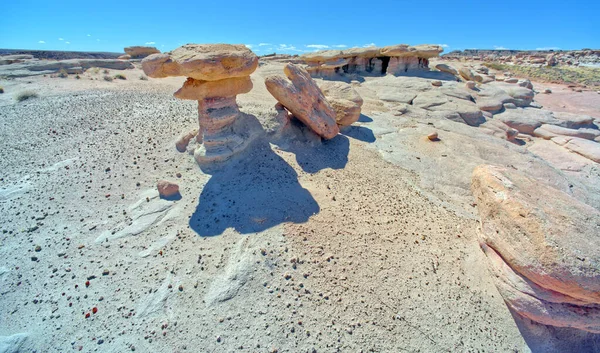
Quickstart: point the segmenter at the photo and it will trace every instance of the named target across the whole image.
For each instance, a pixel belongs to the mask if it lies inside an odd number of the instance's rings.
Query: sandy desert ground
[[[265,132],[247,153],[210,174],[202,171],[191,155],[175,151],[176,137],[197,126],[197,103],[172,98],[185,78],[139,80],[141,69],[109,72],[125,74],[127,80],[103,81],[103,72],[82,74],[80,79],[37,76],[0,81],[6,93],[0,95],[0,324],[0,351],[49,352],[464,352],[571,352],[573,340],[591,352],[600,346],[600,338],[569,329],[557,331],[511,315],[492,280],[478,242],[478,215],[470,189],[471,173],[478,164],[499,164],[564,178],[593,203],[600,201],[600,164],[571,153],[567,162],[574,168],[563,168],[551,142],[533,137],[521,146],[485,133],[480,128],[427,116],[409,107],[382,101],[378,95],[390,87],[407,90],[428,83],[437,76],[369,77],[353,86],[365,100],[360,120],[332,140],[322,142],[298,125],[294,136],[278,136],[274,98],[265,90],[264,77],[282,71],[283,61],[265,60],[251,77],[255,89],[237,97],[241,111],[255,116]],[[560,85],[534,84],[537,91],[552,87],[553,93],[535,100],[554,111],[563,110],[600,117],[600,95],[593,92],[575,93]],[[181,199],[159,199],[155,184],[162,178],[179,184]],[[15,93],[33,90],[40,96],[17,103]],[[433,144],[425,137],[436,130],[441,140]]]

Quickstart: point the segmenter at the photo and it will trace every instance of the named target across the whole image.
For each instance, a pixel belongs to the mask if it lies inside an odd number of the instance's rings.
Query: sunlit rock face
[[[389,74],[398,75],[416,70],[429,70],[429,59],[438,56],[444,50],[438,45],[422,45],[412,46],[401,44],[380,48],[376,47],[358,48],[352,48],[345,50],[329,50],[306,54],[300,56],[307,64],[307,71],[314,77],[319,77],[331,79],[347,74],[355,74],[365,76],[379,76]]]

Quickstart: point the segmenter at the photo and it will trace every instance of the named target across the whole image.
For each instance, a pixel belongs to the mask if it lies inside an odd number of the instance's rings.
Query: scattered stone
[[[438,87],[442,86],[442,82],[439,80],[435,80],[431,82],[432,85],[436,87]]]
[[[542,92],[545,94],[551,94],[552,92],[552,90],[550,89],[546,89]]]
[[[512,84],[518,83],[520,81],[516,78],[506,78],[504,81],[504,82]]]
[[[190,141],[198,135],[198,129],[194,129],[190,131],[181,135],[178,139],[176,143],[176,149],[180,152],[185,152]],[[197,141],[201,143],[203,141]]]
[[[472,90],[476,88],[476,82],[472,81],[467,81],[465,84],[466,88],[467,88]]]
[[[179,186],[176,184],[172,182],[165,180],[160,180],[157,184],[157,188],[159,193],[162,198],[167,198],[175,196],[179,194]]]
[[[429,141],[439,141],[438,134],[437,132],[432,132],[434,133],[430,133],[427,137]]]

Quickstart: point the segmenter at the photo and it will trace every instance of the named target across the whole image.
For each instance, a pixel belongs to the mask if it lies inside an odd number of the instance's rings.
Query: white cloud
[[[246,47],[250,49],[252,49],[253,45],[251,44],[245,44]]]
[[[366,44],[362,47],[372,47],[376,46],[375,43],[368,43],[370,44]]]
[[[149,41],[151,42],[146,42],[145,45],[152,45],[157,44],[153,41]]]
[[[501,46],[494,46],[494,49],[497,50],[508,50],[508,48]]]
[[[66,41],[65,44],[72,44],[68,41]]]
[[[269,46],[273,44],[269,43],[260,43],[257,45],[262,46]]]
[[[97,39],[97,42],[100,42],[100,39]]]
[[[59,41],[63,41],[65,39],[62,38],[58,38]]]
[[[45,44],[46,42],[42,40],[38,41],[39,44]]]
[[[544,51],[551,50],[559,50],[562,48],[556,47],[543,47],[541,48],[536,48],[536,50],[540,50]]]
[[[338,45],[333,45],[333,47],[340,48],[345,48],[348,46],[344,44],[340,44]]]
[[[91,35],[89,34],[87,34],[87,37],[91,37]]]
[[[443,48],[449,48],[449,45],[445,44],[439,44],[439,46],[441,46]]]
[[[306,47],[311,48],[322,49],[329,48],[329,46],[328,45],[316,44],[308,44],[310,45],[306,45]]]

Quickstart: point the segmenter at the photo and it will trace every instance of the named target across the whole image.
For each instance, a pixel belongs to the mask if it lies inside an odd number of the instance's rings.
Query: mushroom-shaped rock
[[[476,199],[481,220],[481,246],[488,256],[492,270],[496,273],[496,284],[509,307],[520,315],[543,324],[562,327],[571,327],[600,334],[600,211],[568,195],[569,190],[560,190],[512,169],[484,165],[474,169],[472,181],[472,190]]]
[[[278,75],[268,76],[265,80],[265,84],[267,89],[275,98],[279,102],[297,118],[319,135],[326,139],[330,139],[334,137],[340,132],[336,120],[336,113],[323,94],[315,82],[310,76],[306,70],[296,64],[288,63],[283,70],[289,81],[284,77]]]
[[[363,102],[362,98],[351,85],[344,82],[334,81],[325,81],[319,86],[326,98],[336,112],[336,121],[339,126],[348,126],[359,120]]]
[[[239,120],[244,116],[239,110],[236,101],[236,95],[249,92],[252,88],[252,82],[249,76],[257,67],[258,57],[243,45],[215,44],[188,44],[169,53],[151,55],[142,61],[143,70],[149,77],[188,76],[183,86],[173,95],[177,98],[198,101],[199,128],[196,142],[203,144],[194,150],[195,159],[201,164],[226,160],[235,154],[244,150],[257,135],[257,126]],[[180,151],[185,151],[187,144],[193,136],[183,135],[187,139],[179,140],[176,147]]]
[[[142,46],[129,46],[131,47],[126,47],[124,48],[124,52],[132,58],[137,58],[137,59],[146,57],[150,55],[160,53],[160,51],[154,47]]]
[[[248,76],[255,71],[258,65],[258,57],[249,49],[244,45],[218,44],[188,44],[174,50],[169,53],[159,54],[155,54],[145,58],[141,63],[145,73],[150,77],[161,78],[172,76],[185,76],[204,81],[213,81],[236,77],[241,77]]]

